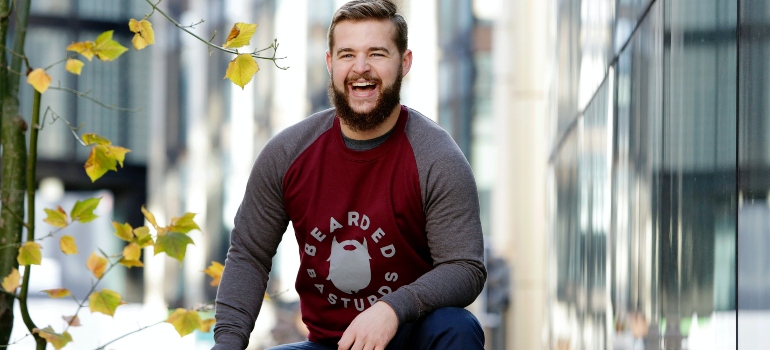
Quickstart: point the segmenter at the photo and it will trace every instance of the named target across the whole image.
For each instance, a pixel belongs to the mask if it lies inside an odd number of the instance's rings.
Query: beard
[[[386,121],[395,108],[400,102],[400,91],[402,80],[402,68],[400,65],[394,83],[389,86],[382,86],[382,80],[366,74],[346,77],[344,84],[345,88],[343,91],[338,90],[334,84],[333,79],[330,79],[328,90],[330,102],[335,106],[337,115],[343,123],[354,131],[359,132],[371,131]],[[359,113],[353,110],[349,102],[349,95],[348,84],[361,78],[370,81],[374,81],[377,85],[381,86],[381,91],[374,106],[371,111],[363,113]]]

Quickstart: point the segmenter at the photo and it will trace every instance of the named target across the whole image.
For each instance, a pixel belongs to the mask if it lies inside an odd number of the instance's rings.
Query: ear
[[[407,49],[404,53],[403,55],[401,65],[402,63],[402,77],[406,75],[409,71],[411,67],[413,58],[411,49]]]
[[[331,53],[328,49],[326,52],[326,58],[325,56],[327,68],[327,72],[331,75],[332,68],[331,63],[332,65],[332,60]]]

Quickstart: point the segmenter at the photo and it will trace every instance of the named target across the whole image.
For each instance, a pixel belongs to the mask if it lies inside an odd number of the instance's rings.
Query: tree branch
[[[142,330],[156,326],[165,322],[166,321],[159,321],[159,322],[149,325],[145,326],[133,331],[123,335],[104,344],[95,349],[96,350],[102,350],[109,345],[123,338],[138,332],[142,331]]]
[[[189,30],[187,26],[183,26],[173,19],[159,8],[157,6],[160,2],[155,4],[150,0],[145,0],[152,8],[163,16],[173,24],[180,29],[212,48],[225,52],[233,54],[239,54],[238,50],[229,49],[215,44],[201,37]],[[251,56],[257,59],[271,60],[277,68],[284,70],[288,69],[290,67],[282,67],[277,64],[277,60],[284,59],[287,57],[276,57],[278,45],[277,44],[277,39],[274,39],[274,43],[264,49],[251,53]],[[272,57],[259,56],[255,53],[266,50],[271,48],[274,50]]]
[[[89,95],[91,92],[82,92],[75,90],[59,86],[53,87],[55,86],[50,86],[49,89],[62,91],[67,92],[74,94],[79,97],[84,98],[93,102],[102,107],[112,110],[128,112],[132,112],[133,113],[141,111],[141,108],[132,109],[123,107],[119,107],[114,105],[108,105]]]

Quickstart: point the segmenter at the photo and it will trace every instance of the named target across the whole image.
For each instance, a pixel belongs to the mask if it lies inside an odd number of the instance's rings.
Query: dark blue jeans
[[[394,337],[387,346],[386,350],[410,349],[427,350],[435,350],[453,349],[472,350],[484,348],[484,333],[478,321],[473,314],[462,308],[453,308],[449,307],[439,309],[413,322],[400,325]],[[271,348],[268,350],[336,350],[336,348],[309,341],[283,345]]]

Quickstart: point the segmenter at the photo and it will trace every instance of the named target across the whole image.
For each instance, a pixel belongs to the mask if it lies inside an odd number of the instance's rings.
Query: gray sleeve
[[[216,345],[213,349],[245,349],[261,306],[272,264],[272,259],[288,224],[288,218],[284,209],[281,182],[282,174],[275,173],[279,168],[275,163],[270,150],[266,147],[255,162],[246,189],[244,198],[234,220],[235,226],[231,233],[231,240],[221,281],[217,292],[214,334]]]
[[[216,350],[245,349],[261,307],[272,265],[272,261],[289,221],[284,205],[282,185],[283,177],[290,164],[322,133],[330,127],[334,114],[325,111],[309,117],[304,121],[286,130],[269,141],[255,161],[247,185],[244,197],[235,218],[224,270],[217,293],[216,302],[214,337]]]
[[[460,150],[448,134],[427,118],[410,109],[410,116],[407,126],[407,135],[414,151],[418,169],[426,219],[426,233],[434,268],[413,282],[381,298],[395,310],[400,323],[412,321],[425,314],[441,307],[465,307],[472,303],[482,290],[486,277],[486,270],[483,262],[484,246],[479,214],[478,193],[471,168]]]

